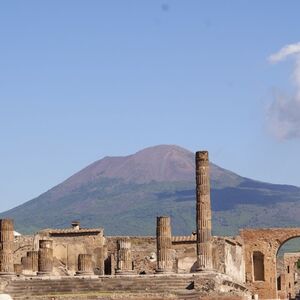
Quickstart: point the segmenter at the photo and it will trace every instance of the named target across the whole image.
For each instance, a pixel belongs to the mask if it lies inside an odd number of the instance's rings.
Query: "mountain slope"
[[[0,215],[0,217],[11,217],[15,219],[17,230],[21,232],[30,232],[47,227],[67,227],[73,219],[81,219],[83,226],[103,226],[107,234],[155,234],[155,216],[163,214],[172,215],[172,225],[174,234],[189,234],[195,228],[195,166],[193,153],[180,147],[171,145],[160,145],[142,150],[133,155],[122,157],[107,157],[95,162],[40,196]],[[297,225],[300,211],[300,189],[294,186],[269,184],[245,178],[212,164],[211,165],[212,207],[214,211],[213,216],[213,226],[215,234],[235,234],[240,227],[252,226]]]

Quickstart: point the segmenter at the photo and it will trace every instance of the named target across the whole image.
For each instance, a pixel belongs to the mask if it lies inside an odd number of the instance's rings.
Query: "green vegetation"
[[[170,215],[172,219],[172,225],[173,233],[177,235],[188,235],[195,230],[195,194],[193,182],[154,182],[139,184],[126,182],[121,179],[113,179],[103,178],[80,186],[68,193],[57,196],[58,187],[23,205],[0,215],[0,217],[11,217],[15,219],[16,229],[23,233],[31,233],[43,228],[56,227],[69,227],[72,220],[79,219],[84,227],[104,227],[106,235],[155,235],[155,219],[157,215]],[[251,188],[244,183],[236,188],[212,189],[213,225],[213,235],[235,235],[241,227],[276,227],[299,226],[300,204],[300,191],[293,187],[282,192],[275,184],[261,189],[261,182],[258,189],[251,181]]]

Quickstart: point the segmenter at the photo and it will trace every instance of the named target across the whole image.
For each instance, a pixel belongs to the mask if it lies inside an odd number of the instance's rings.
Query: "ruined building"
[[[139,236],[131,237],[105,236],[103,228],[81,228],[79,221],[74,221],[69,229],[48,229],[42,230],[31,236],[14,236],[13,221],[8,219],[0,220],[0,288],[2,292],[10,295],[14,299],[38,299],[42,296],[46,299],[278,299],[286,299],[289,295],[294,298],[295,272],[295,262],[300,258],[295,254],[284,259],[283,274],[277,274],[276,265],[276,257],[278,250],[285,241],[300,236],[300,228],[254,229],[241,230],[240,235],[235,237],[220,237],[212,236],[209,161],[207,151],[196,152],[196,232],[188,236],[172,236],[171,220],[169,216],[158,216],[156,222],[156,237]]]

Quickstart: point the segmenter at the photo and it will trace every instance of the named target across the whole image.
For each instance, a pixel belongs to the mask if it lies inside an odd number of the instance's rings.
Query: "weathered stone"
[[[281,270],[280,279],[277,278],[277,282],[278,298],[283,299],[287,297],[287,295],[290,295],[290,298],[295,299],[296,295],[296,288],[295,284],[296,284],[298,280],[297,275],[297,263],[300,258],[300,252],[295,252],[297,253],[284,253],[283,260],[283,270]]]
[[[116,262],[115,255],[112,253],[109,257],[110,269],[110,273],[111,275],[115,275],[116,269]]]
[[[244,229],[240,231],[241,238],[243,239],[246,277],[246,282],[248,286],[252,288],[253,292],[259,296],[259,299],[276,299],[278,295],[277,288],[276,256],[279,249],[287,240],[300,236],[300,228],[271,228],[267,229]]]
[[[40,240],[39,242],[38,261],[38,273],[36,273],[40,276],[47,275],[51,275],[53,271],[53,244],[52,240]]]
[[[23,270],[23,271],[27,270],[25,271],[32,271],[32,261],[30,257],[26,256],[21,258],[21,262]]]
[[[38,251],[29,251],[27,252],[27,256],[31,261],[31,269],[33,272],[37,272],[38,270]]]
[[[211,233],[211,214],[210,191],[210,185],[209,162],[208,151],[198,151],[195,156],[196,164],[196,215],[197,237],[197,266],[196,270],[198,271],[211,270],[213,265],[212,260]]]
[[[16,275],[21,275],[22,273],[23,267],[22,269],[22,264],[14,264],[14,271]]]
[[[12,219],[1,219],[0,222],[0,275],[14,275],[14,260],[13,256],[14,244],[14,224]]]
[[[95,261],[95,274],[98,275],[104,275],[105,273],[105,267],[104,263],[105,259],[105,251],[104,246],[99,246],[101,247],[97,247],[94,251]]]
[[[171,272],[173,267],[172,250],[171,224],[170,217],[165,216],[161,216],[157,218],[156,237],[157,241],[157,267],[156,272],[163,273],[167,273]]]
[[[107,257],[104,249],[105,239],[103,236],[103,228],[87,228],[79,227],[79,229],[75,227],[60,229],[48,229],[40,231],[35,235],[33,243],[34,245],[34,250],[38,250],[39,239],[40,240],[44,239],[53,241],[53,257],[55,257],[53,271],[55,275],[73,275],[78,269],[78,255],[84,253],[89,253],[93,255],[93,265],[96,275],[102,275],[104,271],[103,260]]]
[[[117,241],[117,268],[116,273],[120,275],[125,275],[133,273],[132,264],[131,244],[130,239],[128,238],[122,238]]]
[[[78,259],[78,271],[75,273],[78,275],[89,275],[93,274],[92,257],[92,255],[90,254],[79,254]]]

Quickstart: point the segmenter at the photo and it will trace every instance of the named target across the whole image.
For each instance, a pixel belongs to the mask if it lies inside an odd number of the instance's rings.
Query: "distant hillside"
[[[141,150],[135,154],[123,157],[107,157],[95,162],[40,196],[0,215],[0,217],[10,217],[15,219],[16,229],[21,232],[26,233],[49,227],[63,227],[68,226],[73,219],[80,219],[83,226],[103,226],[106,234],[155,234],[155,216],[163,214],[172,215],[173,234],[190,234],[195,228],[195,166],[193,153],[180,147],[171,145],[161,145]],[[294,186],[269,184],[245,178],[211,163],[213,223],[214,234],[236,234],[239,228],[245,227],[280,226],[299,226],[300,202],[300,188]]]

